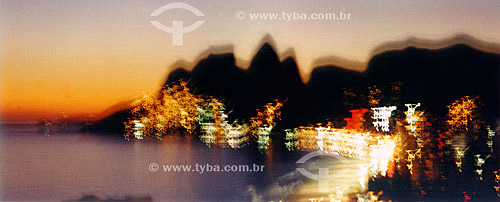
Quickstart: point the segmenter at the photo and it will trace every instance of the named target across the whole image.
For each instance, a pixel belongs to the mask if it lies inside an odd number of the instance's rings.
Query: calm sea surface
[[[155,140],[137,140],[127,141],[122,137],[114,135],[78,132],[74,133],[58,133],[47,136],[34,125],[3,125],[0,130],[0,200],[71,200],[78,199],[85,195],[93,195],[103,199],[148,196],[155,200],[186,201],[226,201],[273,200],[284,198],[295,190],[301,183],[311,181],[296,173],[296,162],[305,153],[288,153],[280,146],[272,145],[266,154],[246,149],[235,150],[227,148],[208,147],[194,137],[172,136],[161,141]],[[164,172],[161,165],[193,165],[197,164],[202,165],[265,165],[263,172],[205,172],[201,174],[196,172]],[[153,172],[148,169],[152,162],[160,165],[159,171]]]

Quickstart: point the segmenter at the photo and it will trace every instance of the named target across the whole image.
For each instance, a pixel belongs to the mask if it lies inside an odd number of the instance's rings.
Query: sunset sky
[[[447,1],[408,1],[399,0],[365,1],[361,0],[331,1],[319,0],[263,1],[220,0],[216,1],[190,0],[181,1],[199,9],[206,16],[200,17],[181,9],[171,10],[156,18],[149,15],[158,8],[175,1],[74,0],[25,1],[9,0],[0,0],[0,114],[3,122],[36,120],[42,118],[52,118],[64,112],[68,114],[98,113],[117,103],[141,94],[158,90],[176,61],[183,60],[193,64],[202,51],[212,46],[232,45],[239,64],[245,65],[254,55],[263,37],[268,34],[274,39],[277,52],[283,53],[290,48],[294,49],[303,80],[307,81],[316,59],[328,56],[335,56],[363,63],[368,61],[374,48],[386,42],[399,41],[414,37],[431,40],[442,40],[460,33],[464,33],[481,40],[494,43],[500,43],[500,1],[471,1],[467,0]],[[254,12],[291,13],[351,13],[351,19],[342,21],[322,20],[293,20],[289,22],[274,20],[250,20],[248,14]],[[183,20],[186,27],[198,20],[206,21],[201,27],[184,35],[183,46],[172,46],[172,35],[158,29],[151,24],[150,20],[157,20],[168,26],[175,20]],[[247,15],[245,20],[235,19],[235,13],[243,10]]]

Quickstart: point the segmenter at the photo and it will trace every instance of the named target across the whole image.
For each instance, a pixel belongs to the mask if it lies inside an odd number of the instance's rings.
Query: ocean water
[[[123,199],[127,197],[149,197],[153,200],[186,201],[266,201],[308,196],[294,196],[295,193],[305,193],[299,187],[315,187],[317,183],[297,173],[295,162],[305,154],[300,152],[290,153],[279,145],[272,144],[269,150],[263,153],[246,148],[238,150],[216,147],[208,147],[195,137],[173,136],[161,140],[134,140],[128,141],[118,135],[78,132],[57,133],[46,135],[35,125],[3,125],[0,130],[0,200],[49,200],[54,201],[79,199],[83,196],[90,195],[103,199]],[[198,162],[199,166],[208,164],[212,166],[239,165],[264,165],[264,172],[208,172],[205,167],[205,172],[163,172],[163,165],[190,165],[194,167]],[[159,164],[159,170],[153,173],[149,168],[152,163]]]

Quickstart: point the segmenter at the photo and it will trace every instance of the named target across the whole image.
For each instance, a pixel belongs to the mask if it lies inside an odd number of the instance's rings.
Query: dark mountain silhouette
[[[352,71],[342,67],[328,65],[317,67],[312,71],[310,79],[305,85],[302,81],[294,57],[288,57],[281,62],[273,47],[268,43],[264,43],[252,60],[248,69],[244,70],[235,65],[234,54],[212,54],[199,61],[190,72],[183,69],[177,69],[170,74],[165,85],[174,83],[181,79],[188,81],[195,93],[213,96],[222,100],[232,112],[230,117],[241,120],[256,114],[254,110],[275,99],[287,100],[283,109],[281,127],[292,127],[325,120],[340,121],[350,116],[349,109],[367,106],[368,87],[375,85],[382,90],[383,96],[380,104],[397,105],[399,109],[405,109],[404,103],[421,102],[423,109],[438,117],[446,117],[447,106],[454,100],[467,95],[480,97],[487,120],[493,122],[499,118],[499,69],[500,58],[498,54],[483,52],[463,44],[457,44],[446,48],[434,50],[411,47],[400,50],[387,51],[374,56],[369,62],[366,72]],[[123,122],[127,120],[127,110],[123,110],[104,119],[95,125],[95,129],[105,129],[117,131],[123,128]],[[357,98],[346,98],[344,91],[352,92]],[[396,92],[392,88],[396,82],[400,84],[400,92]],[[351,103],[345,107],[346,101]]]
[[[283,69],[282,76],[282,85],[283,89],[278,89],[285,95],[286,99],[286,103],[282,109],[282,120],[283,122],[282,127],[289,128],[297,125],[301,123],[303,118],[306,113],[304,106],[305,106],[305,95],[306,91],[305,86],[299,74],[298,67],[294,58],[293,57],[289,57],[282,61],[281,65]]]
[[[190,81],[193,87],[194,93],[208,95],[218,98],[224,101],[230,109],[240,109],[232,112],[239,117],[249,112],[245,109],[249,108],[247,100],[249,99],[248,90],[248,77],[244,70],[238,68],[235,64],[235,60],[233,54],[223,54],[221,55],[209,55],[206,59],[202,59],[194,68],[191,72],[192,77]]]
[[[282,64],[272,46],[268,43],[264,43],[253,59],[248,70],[243,70],[235,65],[235,59],[233,54],[210,54],[205,58],[200,60],[190,72],[180,68],[173,71],[168,77],[164,85],[174,84],[181,80],[187,81],[190,87],[195,94],[201,94],[214,97],[223,101],[231,112],[231,121],[235,119],[245,119],[255,115],[257,108],[261,108],[263,105],[276,99],[285,100],[291,105],[283,108],[283,113],[292,118],[285,118],[286,122],[296,123],[301,113],[298,107],[303,105],[302,99],[305,89],[294,58],[287,58]],[[100,121],[92,127],[93,129],[106,128],[106,131],[121,131],[123,127],[123,122],[127,121],[128,116],[126,110],[116,113]]]
[[[287,57],[281,64],[283,68],[282,72],[282,76],[283,86],[285,87],[284,92],[285,95],[292,96],[296,96],[300,95],[304,93],[305,86],[299,74],[299,72],[298,67],[294,58],[290,57]]]
[[[310,80],[307,84],[307,110],[309,114],[308,120],[320,121],[320,120],[337,118],[343,121],[343,117],[349,116],[349,109],[343,106],[344,96],[344,90],[362,87],[363,89],[367,88],[366,83],[361,72],[354,71],[334,66],[325,66],[321,67],[317,67],[312,71]]]
[[[103,111],[95,115],[95,120],[100,120],[105,118],[119,111],[125,110],[130,108],[133,101],[134,100],[125,100],[127,101],[122,101],[115,104],[109,107]]]
[[[453,46],[457,44],[466,44],[477,50],[487,52],[500,53],[500,44],[496,43],[488,42],[475,38],[469,35],[462,33],[460,33],[445,39],[441,40],[431,40],[418,38],[414,37],[410,37],[405,40],[401,41],[395,41],[387,42],[376,47],[372,50],[372,55],[377,55],[386,52],[394,50],[400,50],[404,49],[408,47],[413,47],[425,49],[431,49],[435,50],[442,49]]]
[[[130,116],[130,109],[125,109],[127,110],[122,110],[114,113],[107,117],[103,119],[102,119],[94,124],[86,127],[85,130],[94,131],[106,132],[113,133],[118,133],[118,132],[123,134],[124,130],[124,122],[128,122],[127,121]]]
[[[490,122],[495,122],[499,114],[499,55],[480,51],[463,44],[458,44],[453,46],[437,50],[421,49],[410,47],[403,50],[388,51],[375,56],[370,61],[366,71],[362,73],[333,66],[319,67],[313,70],[310,80],[307,84],[308,96],[308,108],[312,116],[322,119],[334,116],[338,118],[339,115],[350,116],[342,102],[346,100],[342,92],[349,88],[353,93],[367,95],[369,86],[376,85],[384,93],[380,105],[397,105],[401,109],[405,109],[404,103],[422,103],[422,107],[437,117],[445,117],[448,110],[446,106],[455,100],[467,95],[480,97],[479,101],[484,105],[482,112]],[[397,81],[403,84],[401,94],[397,95],[400,99],[396,101],[392,99],[393,93],[391,88]]]
[[[428,107],[437,116],[445,116],[447,112],[446,106],[454,100],[458,99],[466,95],[476,96],[480,96],[480,100],[484,105],[485,115],[492,121],[498,117],[499,93],[499,55],[495,54],[482,52],[463,44],[459,44],[446,48],[437,50],[419,49],[412,47],[407,48],[403,50],[391,51],[377,55],[370,61],[367,71],[365,73],[367,80],[373,83],[387,86],[390,82],[399,81],[404,81],[407,95],[403,96],[407,102],[422,102],[423,105]]]
[[[191,73],[186,70],[182,68],[179,68],[171,72],[167,78],[166,82],[165,82],[164,86],[169,84],[177,82],[181,80],[187,81],[191,79]]]
[[[273,98],[282,98],[286,97],[284,90],[285,90],[285,70],[281,64],[278,56],[271,45],[266,42],[259,50],[251,62],[249,67],[247,71],[249,79],[250,100],[254,108],[261,106],[268,102],[273,100]]]

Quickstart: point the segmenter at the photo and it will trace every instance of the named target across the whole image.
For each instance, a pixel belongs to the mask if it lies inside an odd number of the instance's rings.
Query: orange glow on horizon
[[[172,47],[170,35],[157,29],[150,24],[150,14],[166,2],[111,1],[2,1],[0,7],[0,118],[7,120],[52,118],[61,112],[79,114],[92,113],[97,114],[115,104],[140,95],[144,92],[157,92],[177,61],[188,61],[187,70],[199,59],[199,54],[213,46],[231,45],[238,65],[244,69],[259,47],[259,42],[266,33],[274,37],[276,51],[281,58],[288,52],[293,52],[303,80],[307,82],[314,67],[332,58],[341,58],[345,61],[336,61],[342,66],[361,71],[377,47],[386,43],[404,41],[410,37],[414,37],[436,41],[443,40],[460,33],[465,33],[487,42],[498,43],[500,39],[496,25],[500,14],[495,3],[485,1],[482,5],[466,2],[451,3],[447,2],[417,4],[408,1],[394,2],[387,4],[359,1],[308,3],[301,1],[273,2],[262,2],[258,5],[250,2],[240,2],[222,7],[216,5],[225,3],[194,0],[187,2],[203,12],[206,23],[197,30],[184,35],[184,46]],[[307,13],[322,12],[352,12],[352,20],[340,22],[318,21],[292,21],[288,22],[240,20],[234,18],[235,12],[241,10],[247,12],[269,12],[294,11]],[[184,13],[178,13],[188,25],[195,18]],[[352,61],[358,65],[349,66],[347,61]],[[469,12],[462,15],[464,8]]]

